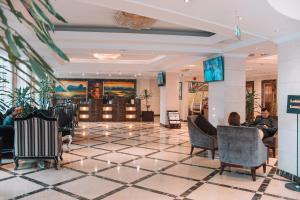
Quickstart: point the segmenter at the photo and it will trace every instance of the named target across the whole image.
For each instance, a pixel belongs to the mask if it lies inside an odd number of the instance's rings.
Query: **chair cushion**
[[[217,129],[205,118],[201,115],[198,115],[195,121],[195,123],[197,126],[199,128],[204,132],[210,135],[217,135]]]

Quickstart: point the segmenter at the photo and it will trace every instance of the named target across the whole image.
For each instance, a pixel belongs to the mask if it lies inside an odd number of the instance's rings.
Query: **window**
[[[13,80],[12,71],[12,66],[7,62],[0,59],[0,66],[1,66],[0,70],[0,74],[1,80],[5,80],[8,82],[1,82],[0,85],[1,97],[0,95],[1,100],[2,100],[9,106],[12,100],[9,95],[9,92],[11,92],[13,87],[12,84],[12,78]]]

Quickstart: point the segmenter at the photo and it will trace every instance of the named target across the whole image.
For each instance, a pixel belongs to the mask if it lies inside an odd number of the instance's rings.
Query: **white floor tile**
[[[25,194],[26,194],[40,189],[44,187],[37,184],[19,177],[17,177],[15,178],[9,179],[4,181],[0,181],[0,200],[5,200],[9,199]]]
[[[76,178],[83,175],[84,174],[65,168],[61,168],[58,170],[51,168],[53,169],[48,169],[44,170],[29,174],[28,174],[25,176],[35,180],[51,185],[57,184],[58,183]]]
[[[184,179],[170,176],[158,174],[159,175],[155,175],[145,180],[138,183],[137,185],[147,188],[148,188],[163,192],[179,196],[181,194],[190,188],[197,183],[197,182]]]
[[[151,173],[146,171],[139,169],[141,168],[134,168],[123,166],[116,166],[116,167],[104,171],[99,173],[97,173],[97,175],[105,177],[119,181],[127,183],[130,183],[137,180],[142,178],[150,174]]]
[[[112,195],[107,197],[108,198],[104,198],[104,200],[173,200],[173,198],[163,195],[148,191],[136,188],[131,187],[126,189],[125,189]]]
[[[59,188],[77,195],[79,195],[86,198],[91,199],[98,197],[118,188],[122,186],[122,184],[120,184],[102,179],[96,177],[90,176],[83,178],[58,186]]]
[[[187,197],[192,199],[195,200],[200,200],[204,199],[211,200],[251,200],[255,193],[248,192],[229,188],[210,184],[204,184],[194,191],[189,195]]]

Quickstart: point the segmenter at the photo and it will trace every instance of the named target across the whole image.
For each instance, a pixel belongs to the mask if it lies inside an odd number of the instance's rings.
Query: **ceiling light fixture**
[[[237,15],[237,11],[235,11],[235,20],[234,33],[237,39],[240,40],[241,40],[241,35],[240,22],[242,18],[242,17]]]
[[[185,3],[189,3],[189,0],[184,0]]]
[[[135,30],[150,29],[152,26],[156,21],[155,19],[139,15],[122,11],[118,11],[115,16],[115,20],[117,24],[123,27],[124,27]]]
[[[121,58],[121,54],[102,54],[94,53],[93,56],[98,59],[101,60],[115,60],[119,58],[120,56]]]

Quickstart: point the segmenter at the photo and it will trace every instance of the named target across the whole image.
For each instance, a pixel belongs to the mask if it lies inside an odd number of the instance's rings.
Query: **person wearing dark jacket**
[[[269,112],[267,108],[262,108],[261,112],[261,116],[257,116],[255,120],[250,126],[255,127],[256,127],[262,130],[264,134],[264,139],[270,137],[274,136],[278,129],[277,121],[270,117],[270,116]]]

